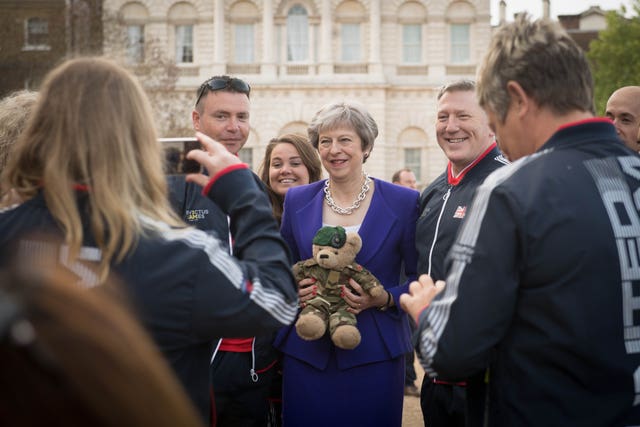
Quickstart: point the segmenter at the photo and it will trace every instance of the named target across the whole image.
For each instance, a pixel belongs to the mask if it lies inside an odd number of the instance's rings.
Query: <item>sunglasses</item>
[[[249,84],[240,79],[236,78],[212,78],[201,85],[198,91],[197,99],[195,105],[197,106],[200,100],[207,90],[212,91],[216,91],[226,89],[230,89],[233,91],[245,94],[249,96],[251,88]]]

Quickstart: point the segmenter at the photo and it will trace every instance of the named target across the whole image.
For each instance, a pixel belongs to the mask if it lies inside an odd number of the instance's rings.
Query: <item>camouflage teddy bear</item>
[[[341,286],[349,286],[349,278],[353,278],[367,293],[374,297],[381,295],[385,290],[373,274],[355,262],[356,254],[361,250],[362,242],[358,234],[354,232],[347,233],[343,227],[324,226],[315,234],[313,241],[313,258],[300,261],[293,266],[294,275],[297,281],[311,277],[316,279],[317,293],[315,297],[307,301],[295,325],[297,334],[305,340],[316,340],[324,335],[328,326],[331,339],[338,348],[352,349],[359,345],[361,338],[355,315],[347,310],[348,304],[341,296]]]

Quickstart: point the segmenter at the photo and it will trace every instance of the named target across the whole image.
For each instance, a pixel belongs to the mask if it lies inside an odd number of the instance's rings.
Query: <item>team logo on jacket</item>
[[[199,220],[204,219],[206,215],[210,214],[209,213],[208,209],[194,209],[190,210],[186,210],[185,216],[185,220],[188,222],[195,222]]]
[[[467,208],[466,206],[458,206],[454,213],[453,218],[463,219],[465,216]]]

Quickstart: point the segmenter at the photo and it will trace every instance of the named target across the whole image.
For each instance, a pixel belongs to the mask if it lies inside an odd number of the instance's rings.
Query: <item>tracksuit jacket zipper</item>
[[[443,204],[440,211],[437,221],[433,239],[430,249],[428,259],[428,270],[427,274],[431,277],[432,257],[433,253],[437,239],[440,225],[441,221],[446,205],[451,193],[453,186],[449,185],[447,192],[443,196]]]

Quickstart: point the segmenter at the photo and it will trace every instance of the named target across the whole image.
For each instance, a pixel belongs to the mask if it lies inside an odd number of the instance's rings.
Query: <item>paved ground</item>
[[[420,408],[420,401],[419,397],[405,396],[404,401],[403,418],[402,427],[424,427],[421,409]],[[415,366],[417,377],[416,386],[420,388],[424,374],[424,371],[418,362],[416,356]]]

